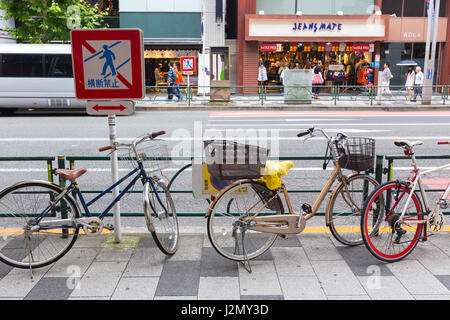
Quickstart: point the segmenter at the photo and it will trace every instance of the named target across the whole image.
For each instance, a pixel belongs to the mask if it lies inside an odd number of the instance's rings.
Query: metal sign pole
[[[114,236],[116,244],[121,242],[121,235],[120,212],[120,201],[115,204],[113,208],[114,216]],[[111,153],[111,160],[112,182],[114,185],[118,180],[118,163],[117,152],[116,150]],[[113,145],[117,138],[116,135],[116,122],[115,124],[116,116],[114,115],[109,115],[108,118],[109,132],[110,144]],[[119,188],[118,186],[113,189],[113,199],[117,198],[119,195]]]
[[[424,69],[423,71],[424,75],[422,99],[422,104],[431,104],[432,94],[433,90],[432,89],[433,83],[435,62],[436,48],[436,43],[438,28],[438,20],[439,14],[440,0],[432,0],[429,2],[428,15],[428,26],[426,42],[426,46],[424,64]]]

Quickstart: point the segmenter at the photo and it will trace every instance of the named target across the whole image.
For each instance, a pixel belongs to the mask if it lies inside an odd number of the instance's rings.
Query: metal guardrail
[[[293,98],[289,99],[288,103],[308,103],[316,101],[312,98],[314,86],[281,86],[277,85],[257,86],[216,86],[179,85],[185,103],[189,106],[196,103],[223,102],[242,102],[257,103],[262,106],[270,102],[274,102],[285,103],[285,99],[284,92],[288,90],[300,91],[303,98]],[[377,100],[377,94],[380,88],[376,86],[348,85],[320,85],[319,101],[325,101],[337,105],[341,102],[362,102],[372,105],[385,102],[394,103],[408,103],[408,92],[404,86],[389,86],[393,96],[385,94],[381,100]],[[167,90],[170,86],[146,86],[147,92],[146,96],[150,102],[169,102]],[[446,105],[449,99],[450,87],[445,85],[432,85],[432,103]],[[173,101],[177,101],[177,96],[173,95]],[[421,100],[417,100],[417,104],[421,104]],[[206,91],[209,93],[198,93]]]
[[[387,182],[393,180],[394,164],[394,160],[408,160],[409,156],[391,155],[376,155],[375,168],[366,172],[367,173],[373,175],[378,182],[382,184],[384,175]],[[180,168],[176,172],[171,178],[168,185],[169,189],[172,194],[193,194],[192,189],[173,189],[176,179],[187,169],[191,167],[194,157],[182,156],[176,157],[154,157],[155,160],[191,161]],[[70,169],[75,169],[75,163],[81,161],[110,161],[110,157],[106,156],[58,156],[57,161],[57,167],[61,169],[66,168],[66,161],[68,161]],[[18,161],[22,162],[27,161],[45,161],[47,164],[48,180],[54,183],[53,172],[55,157],[0,157],[0,161]],[[311,156],[291,156],[269,157],[269,159],[283,161],[287,160],[296,161],[322,161],[328,158],[322,156],[309,155]],[[450,159],[450,155],[417,155],[416,159]],[[301,190],[295,189],[290,189],[287,193],[320,193],[322,190],[312,189],[305,189]],[[176,212],[180,216],[204,216],[205,212]],[[120,212],[124,216],[143,216],[143,212]],[[103,192],[103,190],[83,190],[83,193],[91,193],[95,194]],[[440,192],[446,191],[443,189],[426,189],[426,192]],[[118,161],[129,161],[128,157],[119,157]],[[60,179],[59,184],[65,187],[65,181]],[[142,190],[134,190],[129,193],[142,193]],[[323,215],[325,212],[318,212],[317,215]],[[446,211],[445,214],[450,216],[450,211]],[[107,215],[112,217],[112,212]],[[384,165],[386,159],[387,166]]]

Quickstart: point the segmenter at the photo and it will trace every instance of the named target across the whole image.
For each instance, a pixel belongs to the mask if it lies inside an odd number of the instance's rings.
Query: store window
[[[351,14],[372,14],[374,11],[374,1],[372,0],[350,0],[346,1],[335,1],[335,12],[342,11],[344,15]]]
[[[387,1],[383,1],[382,6],[382,13],[385,14],[394,14],[399,17],[401,17],[403,13],[403,0],[391,0]]]
[[[264,14],[295,14],[296,6],[296,0],[272,1],[274,0],[257,0],[256,5],[256,13],[259,13],[260,11],[264,11]]]
[[[417,65],[424,69],[425,48],[425,43],[381,43],[381,66],[380,71],[382,71],[385,62],[389,62],[391,73],[395,76],[391,81],[391,86],[403,86],[405,83],[406,73],[408,69],[408,66],[397,66],[397,63],[403,60],[412,60],[417,63]],[[437,84],[437,74],[440,48],[440,44],[438,44],[436,49],[435,66],[434,70],[435,70],[434,84]]]
[[[373,69],[373,44],[365,43],[361,44],[357,43],[343,42],[286,42],[282,43],[260,43],[259,54],[260,61],[266,66],[269,83],[269,86],[282,86],[282,73],[285,68],[292,69],[312,69],[317,65],[318,61],[322,61],[322,68],[325,81],[327,86],[338,85],[353,85],[362,87],[367,85],[367,79],[365,76],[369,69]]]
[[[369,14],[373,13],[374,4],[374,0],[348,0],[344,1],[340,0],[317,0],[313,1],[295,0],[284,0],[280,1],[266,0],[257,0],[256,5],[256,12],[264,11],[264,14],[296,14],[297,11],[301,11],[305,15],[331,14],[335,14],[339,11],[342,11],[344,15],[359,14]]]
[[[425,1],[423,0],[407,0],[409,1],[404,1],[403,16],[408,17],[420,17],[424,16],[425,8]]]
[[[428,15],[426,1],[424,0],[390,0],[388,1],[384,0],[382,6],[382,10],[383,14],[394,14],[398,17],[424,17]],[[441,0],[440,4],[439,17],[446,17],[446,1]]]
[[[313,15],[322,14],[336,14],[336,11],[334,9],[335,0],[316,0],[314,1],[298,1],[297,6],[297,10],[302,11],[303,14],[309,14]]]

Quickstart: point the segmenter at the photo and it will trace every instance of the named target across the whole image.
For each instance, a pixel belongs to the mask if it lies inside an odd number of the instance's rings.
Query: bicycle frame
[[[103,212],[98,215],[98,219],[102,220],[116,203],[120,201],[121,199],[136,182],[141,179],[144,185],[148,181],[150,184],[153,191],[154,192],[159,203],[166,212],[168,210],[165,205],[161,200],[156,189],[153,178],[147,175],[142,162],[138,162],[138,168],[136,168],[131,171],[109,187],[93,199],[87,203],[84,198],[79,186],[76,181],[74,181],[58,195],[54,202],[52,203],[36,218],[35,223],[39,224],[42,219],[51,211],[53,207],[57,205],[66,194],[70,194],[74,189],[78,196],[86,217],[91,217],[93,216],[89,209],[89,207],[127,179],[136,174],[136,175],[120,193],[117,197],[112,200]],[[69,227],[63,223],[66,222],[72,225],[72,221],[59,220],[57,221],[50,221],[44,225],[40,226],[40,229],[51,229]],[[54,225],[58,222],[64,224],[62,225]],[[151,201],[150,205],[154,211]]]
[[[404,215],[406,214],[407,209],[412,197],[412,195],[416,189],[417,185],[419,185],[419,189],[425,206],[425,210],[427,214],[431,212],[430,206],[424,189],[422,181],[422,177],[432,173],[440,171],[450,167],[450,163],[446,165],[435,168],[419,173],[419,169],[416,168],[413,172],[416,174],[412,180],[413,181],[413,185],[409,194],[401,215],[400,220],[401,218],[403,222]],[[446,199],[450,192],[450,183],[449,183],[441,199]],[[427,220],[421,221],[412,221],[408,220],[408,222],[417,223],[423,223]],[[413,159],[413,164],[415,167],[415,159]]]

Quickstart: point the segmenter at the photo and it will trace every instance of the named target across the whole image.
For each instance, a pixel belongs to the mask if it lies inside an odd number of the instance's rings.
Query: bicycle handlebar
[[[166,133],[163,129],[162,131],[153,132],[137,138],[134,140],[132,144],[120,144],[116,142],[115,141],[113,145],[104,146],[99,148],[99,152],[102,152],[113,149],[116,149],[121,146],[132,147],[135,149],[136,145],[149,138],[153,139],[157,137]]]
[[[297,136],[297,137],[301,137],[306,135],[311,134],[314,132],[314,128],[311,128],[309,129],[305,132],[298,133]]]
[[[111,145],[107,146],[101,147],[99,149],[99,152],[103,152],[109,150],[113,148],[113,146],[109,146]]]
[[[153,139],[161,135],[167,134],[166,133],[163,129],[162,131],[154,132],[149,135],[150,138]]]
[[[437,143],[438,145],[445,144],[450,144],[450,141],[438,141]]]

